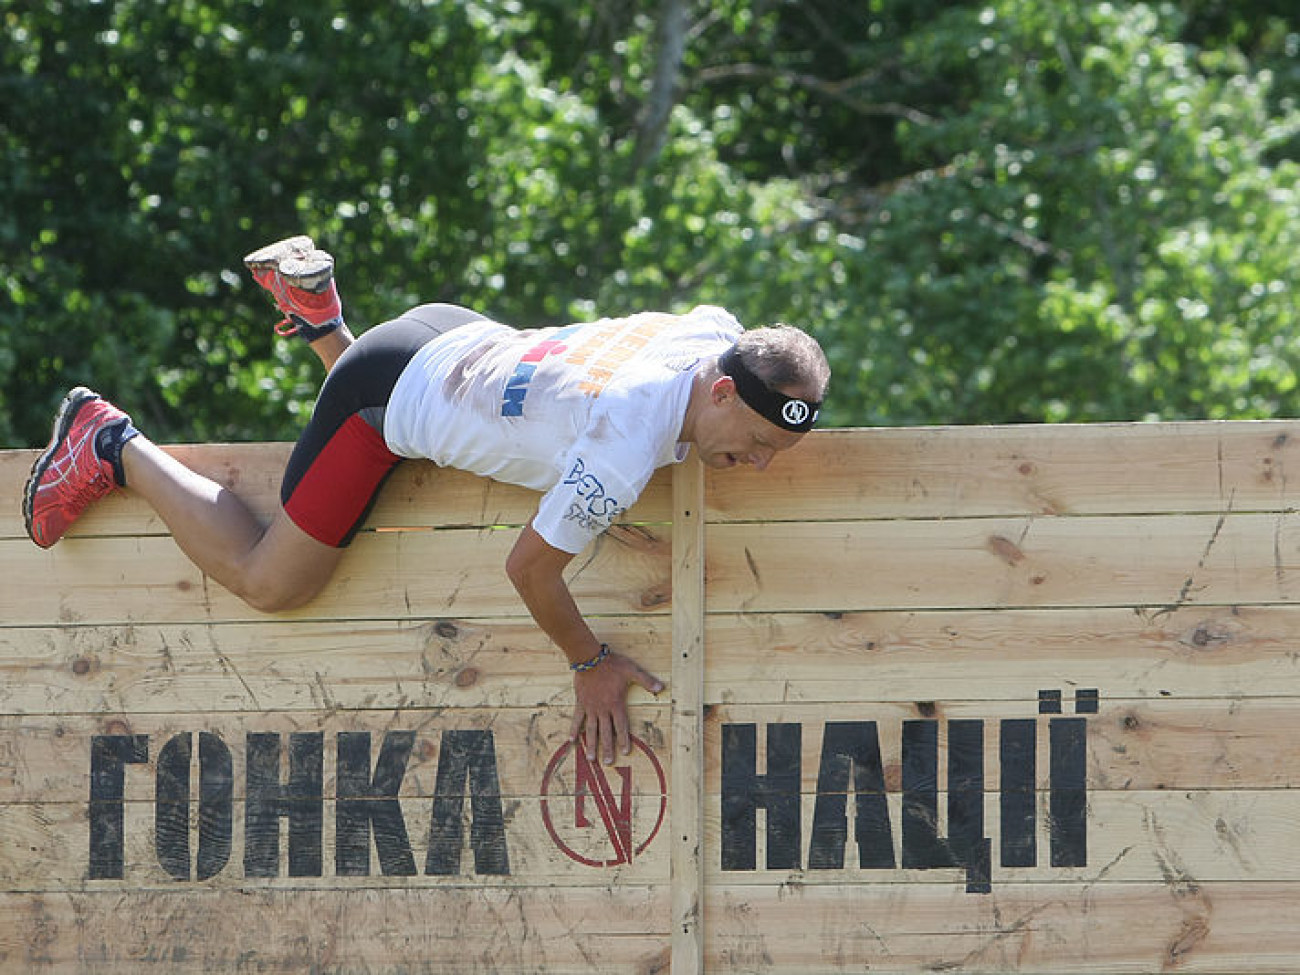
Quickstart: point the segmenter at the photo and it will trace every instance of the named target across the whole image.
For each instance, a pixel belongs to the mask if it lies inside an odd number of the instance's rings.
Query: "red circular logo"
[[[653,751],[640,739],[632,737],[633,752],[621,758],[621,764],[607,766],[587,758],[582,748],[574,748],[571,740],[564,743],[549,762],[541,787],[541,811],[545,827],[558,848],[574,861],[593,867],[607,867],[631,863],[634,858],[641,855],[657,835],[667,812],[667,787],[663,770]],[[650,783],[643,792],[633,788],[637,782]]]

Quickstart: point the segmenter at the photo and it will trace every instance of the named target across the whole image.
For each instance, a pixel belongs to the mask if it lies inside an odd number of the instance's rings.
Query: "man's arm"
[[[506,572],[537,624],[560,647],[570,664],[586,662],[598,656],[602,646],[583,618],[561,573],[574,556],[549,544],[529,525],[525,527],[506,561]],[[664,684],[623,654],[611,653],[591,670],[573,673],[576,703],[571,733],[576,741],[585,726],[584,744],[588,759],[595,759],[598,748],[606,765],[613,762],[615,741],[622,755],[632,750],[625,698],[628,686],[634,681],[656,695]]]

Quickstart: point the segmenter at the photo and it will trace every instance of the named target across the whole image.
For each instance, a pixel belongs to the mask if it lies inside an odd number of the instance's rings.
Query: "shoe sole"
[[[332,255],[317,248],[311,237],[300,235],[275,242],[245,256],[244,263],[250,272],[273,271],[279,274],[284,281],[293,286],[317,293],[322,292],[332,277],[334,263]]]
[[[34,543],[43,548],[48,548],[36,538],[32,527],[34,500],[44,473],[48,470],[54,455],[65,440],[83,405],[102,397],[87,388],[78,386],[71,390],[64,398],[55,416],[50,444],[33,465],[24,489],[23,510],[26,531]]]
[[[276,269],[281,259],[294,254],[306,254],[316,249],[312,237],[301,235],[274,242],[250,253],[244,257],[243,262],[249,269]]]

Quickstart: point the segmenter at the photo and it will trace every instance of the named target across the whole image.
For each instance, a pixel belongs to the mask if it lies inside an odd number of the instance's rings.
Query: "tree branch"
[[[740,63],[703,69],[697,76],[701,82],[708,84],[722,81],[739,80],[783,81],[836,101],[862,115],[896,117],[905,119],[919,125],[928,125],[934,122],[934,118],[918,109],[895,102],[877,103],[854,97],[853,92],[874,82],[880,76],[875,72],[837,81],[752,63]]]

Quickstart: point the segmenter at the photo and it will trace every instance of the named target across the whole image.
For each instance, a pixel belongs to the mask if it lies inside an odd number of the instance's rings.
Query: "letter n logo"
[[[567,740],[554,755],[546,771],[541,788],[542,818],[553,841],[570,859],[588,866],[603,867],[629,864],[649,847],[667,815],[667,783],[658,759],[645,743],[633,736],[633,751],[619,766],[607,767],[587,759],[583,750]]]

